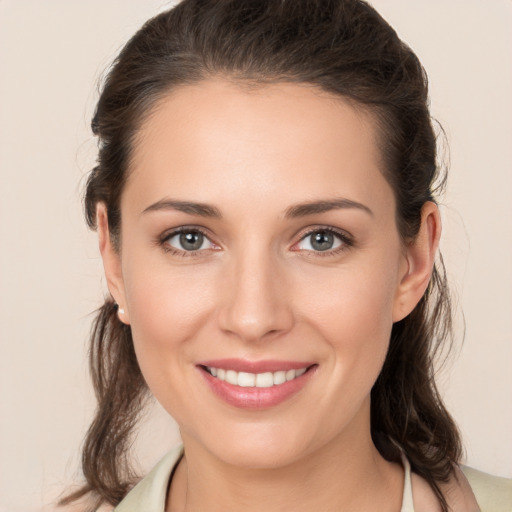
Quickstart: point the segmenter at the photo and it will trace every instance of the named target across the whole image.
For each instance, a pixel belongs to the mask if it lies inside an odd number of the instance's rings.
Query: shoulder
[[[168,485],[173,471],[183,454],[183,446],[179,445],[165,456],[160,461],[151,471],[151,472],[136,485],[117,506],[113,512],[133,512],[143,510],[146,512],[163,512],[165,508],[165,504]]]
[[[449,482],[440,484],[440,488],[447,502],[450,512],[512,512],[512,479],[496,477],[468,467],[456,468]],[[441,506],[430,486],[422,477],[413,473],[411,477],[414,499],[414,511],[419,512],[441,512]]]
[[[504,478],[491,475],[472,468],[463,466],[461,469],[463,474],[467,480],[474,494],[482,512],[512,512],[512,479]]]

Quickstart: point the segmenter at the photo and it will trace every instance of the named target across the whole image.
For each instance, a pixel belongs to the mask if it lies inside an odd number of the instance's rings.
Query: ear
[[[107,209],[104,203],[97,203],[96,212],[97,229],[99,241],[99,247],[102,258],[108,288],[112,296],[119,307],[118,312],[118,316],[121,321],[128,325],[130,324],[125,293],[120,255],[113,245],[110,235],[108,223]]]
[[[400,279],[395,298],[393,310],[393,323],[401,320],[407,316],[416,306],[422,297],[430,281],[441,234],[441,222],[438,206],[429,200],[423,206],[421,212],[421,223],[419,231],[415,239],[406,246],[404,255],[405,259],[401,272]]]

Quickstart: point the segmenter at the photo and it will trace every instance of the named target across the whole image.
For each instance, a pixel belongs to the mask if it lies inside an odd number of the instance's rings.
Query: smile
[[[318,370],[318,364],[314,363],[297,362],[269,361],[251,362],[238,359],[226,359],[208,362],[203,362],[197,366],[207,386],[218,398],[232,406],[243,409],[262,410],[276,406],[287,401],[306,387]]]
[[[233,385],[241,387],[246,387],[267,388],[284,384],[286,382],[294,380],[304,374],[308,368],[306,367],[298,369],[282,370],[274,372],[255,373],[241,372],[219,368],[205,366],[206,370],[215,378]]]

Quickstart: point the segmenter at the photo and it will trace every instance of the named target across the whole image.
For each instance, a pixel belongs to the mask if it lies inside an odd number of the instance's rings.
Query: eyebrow
[[[365,212],[374,217],[374,215],[371,209],[363,204],[355,201],[343,198],[338,198],[330,200],[322,200],[303,203],[291,206],[285,210],[285,218],[297,218],[338,209],[357,209]],[[150,212],[156,211],[177,210],[188,214],[212,218],[221,219],[222,215],[219,209],[212,205],[188,201],[182,201],[171,199],[163,199],[152,204],[143,210],[143,214]]]
[[[335,198],[337,199],[314,201],[292,206],[286,210],[285,215],[286,218],[296,218],[325,212],[338,209],[357,209],[365,212],[374,217],[374,215],[371,209],[364,204],[351,200],[343,198]]]
[[[203,203],[199,203],[188,201],[182,201],[170,199],[162,199],[144,209],[142,213],[144,214],[150,212],[156,211],[175,210],[183,212],[188,214],[206,217],[216,218],[221,219],[222,215],[219,209],[214,206]]]

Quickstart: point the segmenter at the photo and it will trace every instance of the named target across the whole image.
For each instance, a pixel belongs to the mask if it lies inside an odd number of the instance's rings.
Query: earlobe
[[[98,235],[99,247],[102,259],[108,288],[111,294],[118,306],[118,316],[121,322],[129,325],[129,317],[126,305],[126,301],[122,271],[120,254],[115,248],[112,242],[109,230],[108,221],[107,210],[104,203],[98,203],[96,211],[97,229]]]
[[[405,250],[405,269],[400,278],[395,298],[393,312],[393,323],[401,320],[407,316],[416,306],[427,289],[432,273],[441,233],[441,222],[438,206],[429,200],[423,205],[421,213],[421,223],[419,231],[415,239],[408,244]]]

